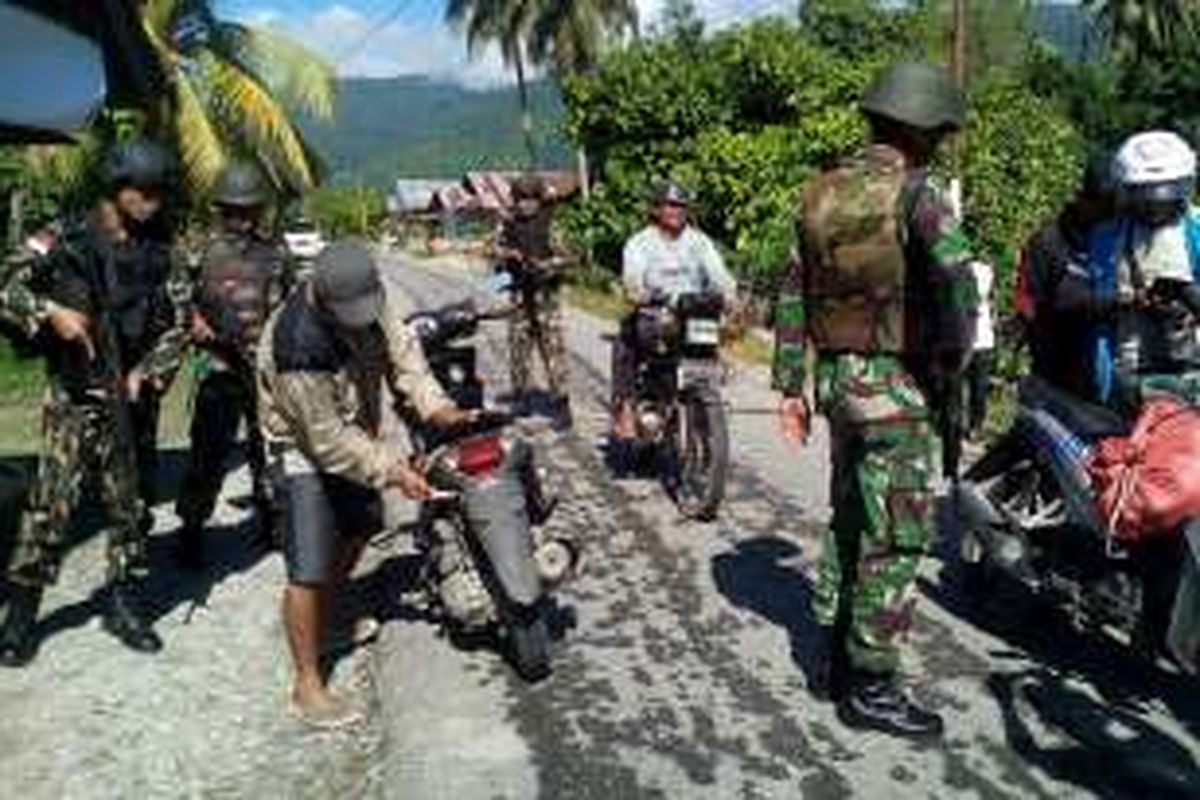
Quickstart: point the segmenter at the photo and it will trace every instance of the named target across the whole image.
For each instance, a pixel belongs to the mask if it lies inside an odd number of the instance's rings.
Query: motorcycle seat
[[[1074,434],[1087,442],[1094,442],[1104,438],[1129,435],[1132,429],[1131,422],[1112,410],[1089,402],[1054,386],[1040,377],[1032,376],[1023,380],[1019,390],[1019,402],[1024,408],[1043,411],[1052,416]]]

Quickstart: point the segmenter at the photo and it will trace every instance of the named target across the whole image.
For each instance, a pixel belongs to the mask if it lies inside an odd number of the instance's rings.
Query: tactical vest
[[[544,210],[530,217],[515,216],[505,221],[501,239],[503,246],[517,250],[533,258],[547,258],[552,255],[551,218],[548,211]]]
[[[256,344],[273,302],[273,285],[281,272],[280,253],[268,244],[252,237],[221,236],[210,244],[201,259],[198,305],[206,320],[213,329],[219,343],[243,353],[250,353]]]
[[[904,353],[913,346],[906,334],[906,260],[899,217],[900,199],[908,177],[903,167],[855,161],[817,177],[805,189],[801,222],[803,236],[802,257],[808,334],[818,350],[863,353]]]

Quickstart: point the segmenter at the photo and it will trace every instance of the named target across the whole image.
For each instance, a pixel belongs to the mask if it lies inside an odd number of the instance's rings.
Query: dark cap
[[[316,260],[313,282],[316,297],[322,307],[332,314],[338,323],[348,328],[365,328],[379,320],[384,302],[384,289],[375,262],[364,242],[358,239],[344,239],[327,246]]]
[[[691,206],[691,197],[687,190],[681,185],[673,181],[666,181],[655,187],[653,198],[655,205],[673,205],[686,208]]]

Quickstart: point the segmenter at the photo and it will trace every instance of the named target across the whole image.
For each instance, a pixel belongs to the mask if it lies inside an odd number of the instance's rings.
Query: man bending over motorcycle
[[[258,352],[259,416],[284,512],[282,541],[289,582],[283,597],[283,620],[293,660],[292,709],[304,722],[318,728],[339,727],[361,719],[361,711],[328,690],[318,666],[323,625],[339,584],[352,571],[366,539],[382,527],[381,489],[398,488],[415,500],[429,496],[427,481],[381,433],[382,389],[386,381],[393,396],[406,398],[422,419],[444,427],[468,422],[473,415],[456,407],[430,372],[418,341],[409,333],[393,291],[386,288],[365,245],[349,239],[330,246],[318,257],[313,275],[267,321]]]
[[[656,191],[649,225],[629,239],[624,247],[622,277],[627,298],[635,307],[659,301],[673,304],[682,294],[709,291],[723,295],[727,309],[736,298],[736,281],[729,272],[719,251],[710,238],[689,222],[690,196],[679,184],[667,182]],[[618,338],[613,345],[612,361],[614,437],[627,440],[637,435],[632,400],[637,371],[639,353],[635,311],[622,319]]]

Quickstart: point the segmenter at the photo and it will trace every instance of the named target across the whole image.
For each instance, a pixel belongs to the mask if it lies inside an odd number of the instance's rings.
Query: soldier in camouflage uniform
[[[897,641],[911,625],[917,567],[934,537],[934,505],[931,482],[936,441],[928,399],[941,381],[961,370],[970,351],[975,301],[970,248],[948,201],[931,185],[926,168],[940,140],[963,123],[965,103],[942,69],[922,64],[901,64],[884,72],[864,97],[861,107],[870,124],[873,140],[864,152],[811,181],[804,192],[795,269],[779,302],[775,386],[786,395],[780,410],[785,434],[796,440],[807,434],[809,407],[805,399],[808,347],[815,350],[814,386],[817,410],[830,420],[833,455],[831,494],[834,513],[818,572],[813,609],[825,632],[823,669],[812,689],[836,699],[840,718],[848,725],[914,737],[940,735],[943,721],[908,698],[894,682],[899,660]]]
[[[552,234],[552,211],[545,201],[545,185],[536,175],[523,175],[512,186],[513,210],[499,228],[494,254],[498,260],[498,270],[511,276],[510,286],[517,309],[510,319],[510,371],[512,392],[515,400],[523,401],[530,385],[535,350],[540,354],[553,402],[557,426],[563,430],[571,426],[567,355],[564,335],[560,291],[566,259],[555,253]]]
[[[273,519],[265,467],[265,455],[258,424],[254,369],[258,339],[267,315],[284,300],[292,282],[292,271],[283,247],[262,237],[263,214],[271,200],[272,190],[260,169],[250,162],[234,162],[221,174],[214,197],[221,227],[204,248],[195,282],[192,338],[205,354],[205,374],[198,387],[191,430],[191,455],[176,510],[182,522],[180,556],[185,566],[198,567],[203,563],[203,526],[212,513],[223,482],[228,458],[234,447],[240,421],[246,420],[246,453],[251,472],[260,539],[270,545]]]
[[[137,408],[153,386],[165,386],[177,367],[182,340],[171,253],[162,231],[160,211],[170,172],[168,154],[153,142],[138,140],[115,147],[105,163],[108,194],[94,209],[86,225],[65,235],[45,258],[28,261],[0,287],[0,313],[11,326],[18,326],[46,357],[49,381],[44,410],[43,445],[37,473],[19,528],[8,575],[12,588],[8,614],[0,634],[0,664],[17,667],[31,660],[36,648],[35,622],[43,587],[54,581],[65,549],[67,526],[81,497],[86,477],[94,477],[107,516],[109,597],[104,616],[104,627],[133,649],[153,653],[162,643],[141,613],[137,588],[147,571],[145,505],[138,493],[138,439],[137,423],[148,415]]]

